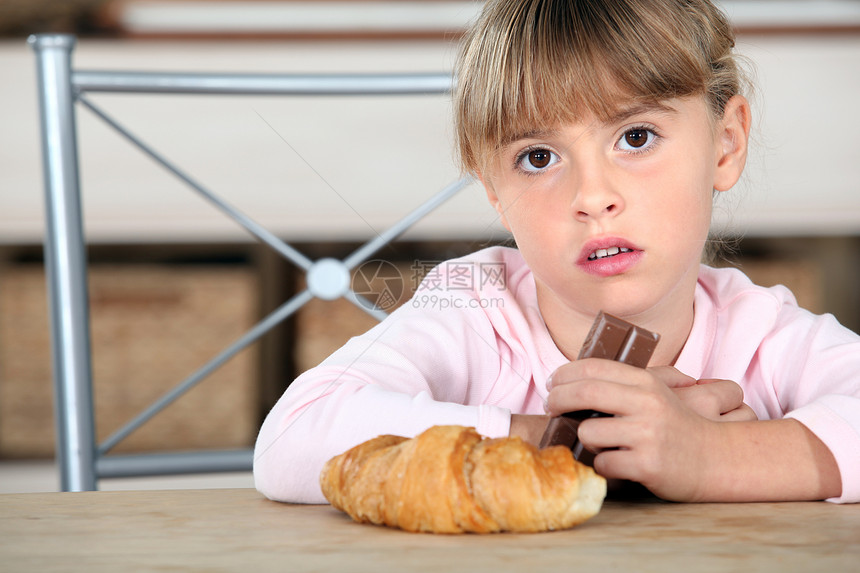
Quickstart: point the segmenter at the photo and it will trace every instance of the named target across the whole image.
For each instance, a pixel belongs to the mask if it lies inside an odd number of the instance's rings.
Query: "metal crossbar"
[[[70,61],[76,38],[69,35],[34,35],[27,41],[36,52],[46,199],[45,263],[48,283],[57,427],[57,453],[62,491],[96,490],[99,477],[246,470],[252,468],[251,450],[155,454],[128,456],[106,455],[115,445],[238,353],[316,297],[325,298],[310,280],[314,270],[322,263],[346,274],[470,183],[468,178],[457,180],[339,262],[331,259],[313,261],[222,198],[211,192],[85,97],[86,92],[121,92],[175,94],[310,95],[378,95],[445,94],[452,88],[450,74],[371,74],[284,75],[163,73],[76,71]],[[97,447],[95,442],[87,275],[81,206],[74,102],[80,103],[148,156],[261,241],[308,274],[308,288],[296,294],[182,382],[163,395]],[[347,286],[336,293],[380,320],[387,315]]]

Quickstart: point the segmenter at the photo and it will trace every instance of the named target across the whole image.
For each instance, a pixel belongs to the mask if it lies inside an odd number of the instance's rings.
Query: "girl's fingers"
[[[548,385],[550,389],[546,403],[547,414],[556,415],[577,410],[590,409],[612,414],[624,415],[634,413],[645,407],[653,406],[653,402],[642,402],[643,399],[670,393],[667,387],[684,388],[695,386],[695,380],[670,367],[663,367],[644,369],[604,359],[584,359],[566,364],[554,372]]]
[[[632,451],[621,449],[615,449],[613,450],[605,450],[598,453],[594,460],[594,468],[596,472],[605,477],[611,479],[621,479],[639,482],[643,482],[643,473],[641,465]]]
[[[697,381],[693,378],[682,373],[672,366],[661,366],[644,369],[609,360],[589,358],[570,362],[563,365],[551,374],[546,384],[547,390],[551,390],[556,387],[585,379],[604,379],[632,385],[637,385],[655,380],[659,380],[665,385],[671,388],[682,388],[696,385]]]
[[[740,407],[725,413],[720,416],[720,421],[730,422],[751,421],[757,421],[758,417],[751,407],[743,403]]]
[[[614,415],[628,415],[638,410],[641,406],[642,400],[646,398],[647,391],[639,387],[611,381],[591,379],[554,387],[550,392],[546,402],[546,411],[551,416],[557,416],[567,412],[582,410],[594,410]]]
[[[548,390],[567,384],[584,380],[605,380],[634,385],[641,383],[646,374],[646,370],[614,361],[603,359],[590,358],[573,361],[565,364],[552,373],[547,383]]]
[[[700,415],[712,420],[720,420],[723,415],[742,407],[744,394],[742,388],[734,382],[725,380],[704,380],[693,386],[674,390],[676,394],[685,406]]]
[[[648,371],[670,388],[681,388],[694,386],[697,384],[697,380],[681,372],[675,368],[670,366],[649,367]]]
[[[584,446],[589,450],[596,453],[609,449],[628,448],[633,447],[636,441],[636,428],[637,424],[624,417],[599,417],[586,420],[581,423],[577,430],[578,437]]]

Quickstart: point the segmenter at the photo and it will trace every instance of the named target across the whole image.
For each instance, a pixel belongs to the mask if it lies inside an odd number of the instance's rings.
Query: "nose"
[[[600,168],[593,168],[585,171],[580,171],[572,183],[575,187],[571,206],[572,214],[576,220],[584,223],[614,217],[621,213],[625,207],[624,199],[617,191],[609,177]]]

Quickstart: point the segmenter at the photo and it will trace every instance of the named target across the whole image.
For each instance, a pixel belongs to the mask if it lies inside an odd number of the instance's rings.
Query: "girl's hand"
[[[739,409],[737,392],[723,381],[700,384],[671,367],[643,369],[607,360],[585,359],[566,364],[553,373],[547,402],[548,414],[555,415],[575,410],[591,409],[615,415],[611,417],[588,419],[579,426],[578,433],[583,445],[597,454],[594,464],[597,471],[606,477],[633,480],[641,483],[657,495],[665,499],[693,501],[705,497],[706,479],[720,460],[715,459],[722,426],[717,420]]]
[[[685,385],[681,387],[672,387],[679,399],[688,407],[705,418],[716,421],[754,421],[758,419],[754,411],[743,402],[744,395],[743,390],[737,383],[727,380],[704,379],[695,382],[691,385]]]
[[[667,386],[673,390],[684,405],[705,418],[716,421],[754,421],[758,419],[754,411],[743,402],[744,395],[743,390],[737,383],[728,380],[708,379],[696,380],[671,367],[657,367],[659,377]],[[557,375],[553,375],[554,381]]]

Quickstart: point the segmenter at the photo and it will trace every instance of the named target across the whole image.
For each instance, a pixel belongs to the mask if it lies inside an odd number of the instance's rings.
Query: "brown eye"
[[[552,151],[545,148],[536,147],[524,151],[518,156],[516,164],[518,169],[531,173],[537,173],[542,171],[558,162],[560,158]]]
[[[531,166],[535,168],[540,169],[547,167],[550,163],[552,156],[550,151],[542,149],[531,151],[528,155],[528,161]]]
[[[643,129],[634,129],[625,133],[624,138],[627,144],[631,147],[636,148],[640,148],[646,144],[648,140],[648,131]]]

